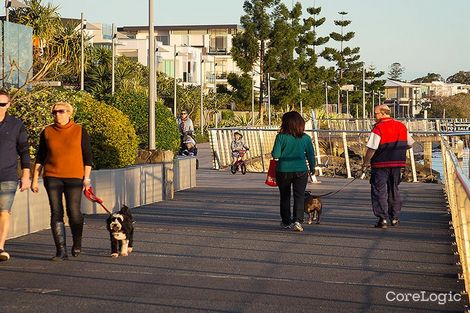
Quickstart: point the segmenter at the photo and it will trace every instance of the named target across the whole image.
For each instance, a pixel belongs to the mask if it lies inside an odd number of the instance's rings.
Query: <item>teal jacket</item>
[[[314,172],[315,164],[314,151],[311,138],[305,133],[301,138],[297,138],[291,135],[278,133],[276,137],[273,149],[271,154],[274,159],[278,159],[277,172],[304,172],[308,171],[306,162],[308,161],[310,172]]]

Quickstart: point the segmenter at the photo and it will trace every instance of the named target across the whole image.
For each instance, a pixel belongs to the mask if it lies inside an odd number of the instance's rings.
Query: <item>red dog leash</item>
[[[97,203],[110,215],[112,215],[112,211],[111,213],[103,204],[103,200],[95,195],[92,187],[89,188],[84,190],[84,194],[86,198],[93,202]]]

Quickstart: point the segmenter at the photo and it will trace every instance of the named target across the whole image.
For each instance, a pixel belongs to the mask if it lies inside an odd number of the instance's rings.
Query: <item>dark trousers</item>
[[[66,178],[44,177],[44,184],[48,195],[51,212],[51,227],[54,227],[55,224],[59,222],[63,223],[64,213],[64,208],[62,199],[64,194],[65,198],[66,210],[72,232],[76,229],[81,232],[83,221],[83,216],[80,210],[81,202],[81,195],[83,188],[83,180],[75,178]],[[83,234],[72,234],[75,236],[80,236]]]
[[[305,191],[308,180],[308,176],[307,172],[276,172],[276,179],[280,193],[280,213],[282,221],[286,226],[292,222],[297,222],[302,223],[304,216],[304,203]],[[293,218],[291,218],[291,188],[293,191],[294,202],[293,211]]]
[[[402,202],[400,196],[398,185],[400,184],[401,176],[401,168],[397,167],[392,167],[388,168],[372,168],[370,181],[371,185],[371,192],[372,208],[375,216],[384,219],[391,218],[398,218],[401,210]]]

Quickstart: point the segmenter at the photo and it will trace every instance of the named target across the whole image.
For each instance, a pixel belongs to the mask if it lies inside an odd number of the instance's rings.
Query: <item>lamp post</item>
[[[148,51],[149,55],[148,57],[149,67],[149,116],[149,150],[155,150],[156,146],[155,139],[155,94],[155,77],[156,79],[155,70],[155,49],[154,26],[154,0],[149,0],[149,37],[148,41],[149,47]]]
[[[115,30],[115,25],[113,22],[112,27],[112,74],[112,85],[111,92],[113,96],[115,92],[115,53],[116,55],[115,46],[116,33]]]
[[[86,26],[84,23],[84,15],[82,11],[81,16],[81,50],[80,73],[80,90],[83,91],[84,89],[84,30]]]
[[[270,82],[271,80],[270,73],[267,74],[268,82],[267,80],[268,88],[268,125],[271,126],[271,99],[270,86],[271,86]]]
[[[254,69],[252,72],[252,124],[254,127],[254,118],[255,120],[254,113],[255,115],[254,110],[255,110],[254,107],[254,97],[255,99],[254,91],[255,93],[254,88],[255,87],[254,80]]]
[[[328,87],[329,87],[326,81],[325,83],[325,115],[327,118],[328,114]]]
[[[362,90],[363,94],[362,97],[362,105],[363,115],[363,119],[367,118],[366,117],[365,100],[365,66],[363,66],[363,73]]]
[[[200,95],[200,124],[201,130],[200,128],[201,136],[203,133],[204,124],[203,107],[203,90],[204,86],[203,81],[203,66],[204,60],[202,55],[202,51],[201,50],[200,75],[200,82],[201,86]]]
[[[177,89],[176,66],[176,57],[178,53],[176,51],[176,43],[174,46],[174,58],[173,62],[174,86],[174,97],[173,110],[174,116],[176,119],[177,115]]]
[[[299,85],[300,101],[300,114],[303,118],[303,108],[302,91],[302,86],[306,84],[302,82],[300,78],[299,79]]]

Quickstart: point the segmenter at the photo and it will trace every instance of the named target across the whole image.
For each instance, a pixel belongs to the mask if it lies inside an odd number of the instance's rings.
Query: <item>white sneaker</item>
[[[295,222],[293,225],[293,230],[300,232],[303,232],[304,230],[302,226],[299,222]]]
[[[5,251],[4,250],[0,250],[0,261],[6,261],[10,259],[10,255]]]

